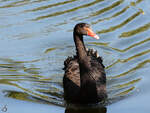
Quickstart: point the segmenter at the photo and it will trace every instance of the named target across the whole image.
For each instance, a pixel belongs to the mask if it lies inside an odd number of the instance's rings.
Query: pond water
[[[0,112],[13,113],[65,113],[79,113],[83,112],[90,113],[125,113],[129,112],[136,113],[149,112],[150,110],[149,104],[150,98],[149,99],[150,92],[149,88],[150,84],[150,14],[150,0],[0,0]],[[92,25],[93,30],[101,37],[98,41],[89,37],[83,38],[87,47],[96,49],[103,58],[106,67],[108,100],[105,107],[88,107],[85,109],[78,109],[66,108],[64,107],[62,80],[64,71],[62,70],[64,61],[67,57],[76,53],[72,36],[72,31],[75,24],[81,22],[86,22]]]

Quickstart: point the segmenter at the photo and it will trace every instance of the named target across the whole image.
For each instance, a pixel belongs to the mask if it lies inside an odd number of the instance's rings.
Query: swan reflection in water
[[[100,108],[96,107],[98,108],[78,108],[80,109],[76,108],[67,108],[65,109],[65,113],[106,113],[107,112],[107,108],[105,107],[98,107]]]

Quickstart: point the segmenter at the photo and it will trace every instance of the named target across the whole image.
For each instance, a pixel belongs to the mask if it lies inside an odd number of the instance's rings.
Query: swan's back
[[[83,74],[89,75],[82,79],[83,80],[87,81],[89,78],[90,83],[86,84],[85,85],[85,86],[81,88],[80,71],[79,67],[78,58],[77,56],[71,57],[69,57],[65,60],[64,65],[65,66],[64,68],[65,72],[63,80],[64,94],[64,98],[67,102],[76,103],[82,103],[83,100],[86,103],[94,103],[100,101],[107,96],[106,95],[105,93],[106,91],[105,87],[106,83],[106,78],[104,68],[104,66],[102,62],[102,58],[97,55],[97,52],[94,51],[90,49],[90,50],[87,51],[88,59],[90,59],[90,61],[86,61],[91,63],[91,71],[87,72],[87,71],[85,68]],[[86,91],[86,87],[88,87],[89,84],[92,90]],[[93,99],[93,101],[89,100],[92,99]],[[94,87],[91,87],[92,86]]]

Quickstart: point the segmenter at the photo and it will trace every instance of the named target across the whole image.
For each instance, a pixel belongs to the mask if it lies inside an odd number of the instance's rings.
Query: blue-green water
[[[130,112],[135,113],[148,112],[150,111],[149,104],[150,99],[149,97],[150,93],[149,89],[150,83],[150,79],[149,75],[150,71],[150,15],[149,11],[150,9],[150,0],[56,0],[0,0],[0,112],[13,113],[54,113],[63,113],[66,109],[66,113],[71,112],[77,112],[114,113],[118,112],[123,113]],[[84,38],[87,47],[96,49],[103,58],[107,76],[107,86],[108,98],[106,108],[89,108],[85,111],[74,110],[67,110],[64,105],[62,84],[63,72],[63,63],[66,58],[76,53],[72,36],[72,31],[75,24],[81,22],[86,22],[90,24],[95,32],[101,37],[99,41],[89,37]]]

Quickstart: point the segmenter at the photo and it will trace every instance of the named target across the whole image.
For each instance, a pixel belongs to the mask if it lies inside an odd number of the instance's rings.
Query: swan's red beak
[[[99,39],[99,36],[95,34],[92,30],[93,29],[87,28],[87,35],[97,39]]]

